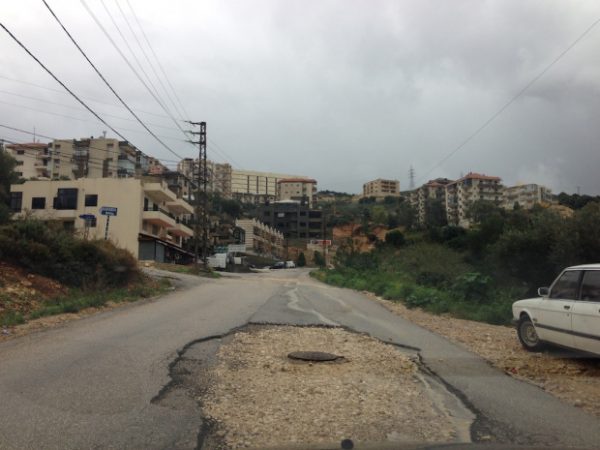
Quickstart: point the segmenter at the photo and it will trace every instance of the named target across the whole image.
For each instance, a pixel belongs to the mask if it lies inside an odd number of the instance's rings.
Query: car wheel
[[[523,347],[527,350],[533,352],[538,352],[542,350],[544,346],[540,340],[538,336],[537,332],[531,320],[528,316],[524,315],[518,322],[517,331],[519,339]]]

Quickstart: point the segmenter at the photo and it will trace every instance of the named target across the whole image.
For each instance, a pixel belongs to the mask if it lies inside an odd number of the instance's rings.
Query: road
[[[506,376],[479,357],[393,314],[360,293],[324,285],[311,279],[306,270],[294,269],[262,274],[234,275],[215,280],[178,275],[184,288],[158,299],[125,306],[72,322],[61,327],[0,343],[0,449],[129,448],[159,449],[196,447],[201,426],[198,402],[188,397],[166,404],[154,401],[173,380],[170,370],[191,344],[209,336],[220,335],[249,323],[344,326],[417,351],[426,370],[438,377],[476,416],[471,432],[475,440],[484,439],[516,444],[594,447],[600,442],[600,420],[564,403],[533,386]]]

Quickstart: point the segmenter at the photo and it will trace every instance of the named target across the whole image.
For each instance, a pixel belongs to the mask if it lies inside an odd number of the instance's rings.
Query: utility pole
[[[196,267],[199,268],[199,255],[201,255],[203,266],[207,268],[208,240],[208,224],[209,220],[208,213],[208,201],[207,188],[208,178],[207,161],[206,144],[207,140],[206,133],[206,122],[192,122],[188,121],[192,126],[199,127],[199,131],[192,131],[191,134],[198,136],[198,140],[189,142],[199,145],[198,167],[196,175],[195,215],[196,217],[194,229],[194,250]],[[199,248],[200,240],[202,245],[200,253]]]
[[[413,190],[415,187],[415,171],[412,165],[411,164],[409,171],[410,186],[410,190]]]

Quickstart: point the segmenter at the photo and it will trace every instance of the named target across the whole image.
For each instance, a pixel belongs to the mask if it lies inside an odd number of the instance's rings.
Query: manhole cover
[[[314,351],[296,351],[288,354],[288,358],[305,361],[321,362],[326,361],[332,361],[343,358],[343,356],[341,356],[329,353]]]

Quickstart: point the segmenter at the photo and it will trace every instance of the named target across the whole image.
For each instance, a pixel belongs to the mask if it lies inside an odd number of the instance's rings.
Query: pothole
[[[339,355],[318,351],[296,351],[288,354],[287,357],[293,360],[297,360],[305,362],[326,362],[339,361],[344,359],[344,357]]]

